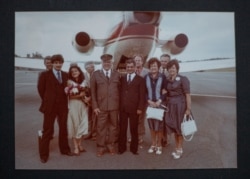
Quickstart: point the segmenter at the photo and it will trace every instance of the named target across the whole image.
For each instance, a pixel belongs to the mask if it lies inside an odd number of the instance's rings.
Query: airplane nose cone
[[[81,46],[85,46],[89,44],[90,40],[90,36],[86,33],[84,32],[80,32],[76,35],[75,39],[76,43]]]

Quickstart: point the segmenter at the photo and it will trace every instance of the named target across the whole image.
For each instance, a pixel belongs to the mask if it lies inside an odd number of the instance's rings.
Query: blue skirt
[[[161,121],[159,120],[149,118],[147,119],[148,121],[149,129],[155,131],[159,132],[157,131],[163,131],[164,127],[164,120]]]

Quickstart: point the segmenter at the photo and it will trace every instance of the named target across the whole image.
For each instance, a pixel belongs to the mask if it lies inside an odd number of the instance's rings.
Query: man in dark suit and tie
[[[50,140],[53,134],[54,128],[54,122],[57,117],[59,128],[59,146],[61,154],[70,156],[74,155],[70,152],[70,148],[68,143],[67,130],[67,124],[68,104],[67,97],[64,91],[64,89],[67,85],[68,76],[66,72],[61,71],[64,60],[61,54],[51,56],[51,61],[53,66],[52,70],[42,73],[39,79],[37,88],[40,96],[42,100],[42,103],[39,109],[44,115],[43,128],[43,132],[39,149],[40,156],[40,160],[42,163],[46,163],[49,157],[49,146]]]
[[[119,98],[120,78],[120,74],[116,71],[112,70],[112,55],[108,54],[104,54],[101,56],[102,64],[102,69],[94,72],[92,76],[90,81],[91,87],[92,107],[97,118],[97,134],[96,138],[97,146],[97,156],[100,157],[103,155],[107,148],[113,156],[116,152],[115,147],[115,143],[118,139],[118,132],[119,128],[118,124],[119,106]]]
[[[121,79],[120,102],[120,129],[118,150],[119,154],[121,154],[125,152],[127,148],[126,145],[127,141],[127,137],[128,119],[129,121],[131,137],[130,150],[133,154],[137,155],[138,153],[138,124],[139,116],[142,112],[145,106],[145,88],[146,88],[144,79],[140,76],[135,73],[136,68],[136,64],[134,60],[129,58],[126,62],[126,67],[127,75],[123,76]]]

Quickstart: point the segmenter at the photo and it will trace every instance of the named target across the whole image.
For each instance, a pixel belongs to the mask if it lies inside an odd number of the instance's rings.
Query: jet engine
[[[72,45],[76,48],[78,52],[89,54],[93,51],[94,45],[95,47],[94,40],[85,32],[80,32],[76,34],[72,42]]]
[[[172,39],[168,40],[161,48],[162,52],[165,53],[170,53],[174,55],[177,54],[181,53],[185,48],[187,46],[188,42],[188,37],[184,34],[182,33],[177,35]]]

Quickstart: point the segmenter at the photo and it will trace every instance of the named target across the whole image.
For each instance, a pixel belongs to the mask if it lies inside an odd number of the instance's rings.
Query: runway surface
[[[191,72],[182,74],[188,77],[191,83],[192,103],[192,110],[198,127],[198,131],[191,142],[184,142],[183,148],[184,152],[182,158],[178,160],[174,160],[171,155],[174,148],[174,141],[172,135],[170,139],[170,145],[164,148],[162,155],[148,154],[147,151],[150,145],[150,136],[147,121],[146,124],[146,135],[140,149],[138,156],[133,155],[128,151],[121,155],[112,156],[107,154],[100,158],[96,157],[96,141],[84,140],[83,144],[87,151],[79,156],[69,157],[60,154],[58,146],[58,128],[55,122],[55,136],[50,145],[50,156],[48,162],[44,164],[40,162],[38,151],[37,131],[42,128],[43,116],[38,110],[40,103],[40,99],[37,92],[36,85],[38,75],[38,71],[23,71],[15,70],[15,169],[56,169],[85,170],[110,169],[114,170],[133,169],[200,169],[237,168],[237,143],[236,128],[237,124],[236,111],[236,81],[235,72]],[[71,145],[72,146],[71,140],[69,140]]]

